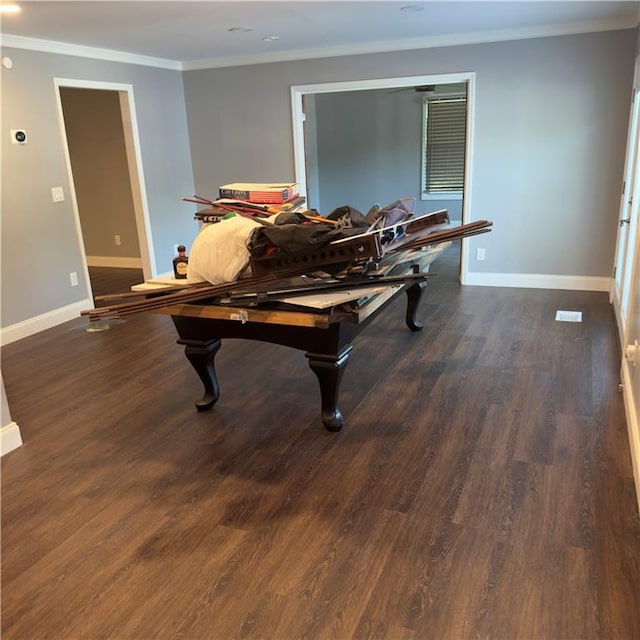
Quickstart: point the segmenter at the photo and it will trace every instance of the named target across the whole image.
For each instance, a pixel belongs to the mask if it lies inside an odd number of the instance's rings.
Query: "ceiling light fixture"
[[[405,6],[402,6],[400,10],[404,12],[417,12],[421,11],[425,8],[424,7],[419,5],[409,5]]]
[[[21,8],[18,5],[14,4],[1,4],[0,7],[0,13],[16,13],[20,12]]]
[[[278,36],[275,35],[271,36],[266,36],[262,38],[263,41],[268,42],[277,41],[281,38]]]
[[[245,33],[253,31],[253,27],[242,26],[238,26],[236,27],[232,27],[227,30],[230,32],[241,33]]]

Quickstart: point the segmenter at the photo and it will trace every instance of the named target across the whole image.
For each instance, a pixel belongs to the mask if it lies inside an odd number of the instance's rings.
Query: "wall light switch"
[[[61,202],[65,200],[64,191],[62,187],[53,187],[52,189],[51,187],[52,198],[53,202]]]

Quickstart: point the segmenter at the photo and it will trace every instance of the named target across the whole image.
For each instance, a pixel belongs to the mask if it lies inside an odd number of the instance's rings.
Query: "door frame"
[[[632,232],[637,230],[636,225],[632,224],[637,218],[640,201],[640,98],[637,87],[640,82],[640,57],[636,61],[630,109],[623,179],[623,186],[619,207],[618,228],[609,300],[614,306],[621,348],[624,348],[629,323],[628,311],[629,293],[633,276],[629,261],[632,257],[635,239]]]
[[[634,320],[634,314],[640,313],[640,132],[640,56],[636,59],[625,156],[624,181],[619,209],[619,224],[611,282],[610,297],[618,330],[618,335],[621,357],[620,372],[637,500],[640,509],[640,413],[640,374],[628,358],[627,347],[640,336],[632,333],[637,324]],[[625,218],[629,218],[629,223],[621,223]]]
[[[118,92],[124,135],[128,169],[133,200],[134,213],[140,249],[144,280],[152,278],[156,271],[149,212],[140,147],[140,142],[133,90],[133,85],[129,84],[62,78],[53,78],[59,128],[69,183],[78,244],[83,263],[83,271],[87,289],[87,298],[94,299],[89,275],[87,258],[83,237],[72,169],[60,89],[67,88],[95,89]]]
[[[402,77],[395,77],[356,81],[347,81],[291,86],[291,101],[293,136],[295,175],[301,195],[306,197],[307,193],[306,176],[305,131],[304,127],[305,115],[303,108],[303,96],[308,95],[337,92],[412,87],[418,85],[467,82],[467,124],[462,212],[462,224],[470,220],[473,146],[474,134],[475,72],[462,72],[458,73]],[[469,253],[467,249],[467,239],[461,239],[460,284],[466,284],[469,267]]]

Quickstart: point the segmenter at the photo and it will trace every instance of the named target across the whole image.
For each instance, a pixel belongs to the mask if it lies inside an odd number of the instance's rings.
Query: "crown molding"
[[[182,61],[154,57],[114,50],[8,34],[0,35],[0,46],[96,59],[182,71],[282,62],[309,59],[402,51],[432,48],[550,37],[635,28],[640,21],[640,10],[637,15],[627,18],[518,29],[501,30],[398,40],[303,50],[296,50],[263,54]]]
[[[186,71],[256,64],[282,62],[309,59],[391,52],[431,48],[477,44],[515,40],[540,38],[637,28],[640,16],[627,18],[518,29],[513,29],[408,39],[333,47],[266,54],[207,59],[182,62],[182,69]]]
[[[121,51],[73,44],[9,34],[2,34],[0,41],[1,47],[7,47],[95,59],[181,71],[183,64],[179,61],[147,56]]]

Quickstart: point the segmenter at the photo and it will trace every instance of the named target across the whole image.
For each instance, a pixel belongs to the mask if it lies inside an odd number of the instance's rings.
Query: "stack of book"
[[[219,197],[223,199],[231,199],[249,202],[259,204],[283,204],[291,201],[299,196],[299,187],[297,183],[231,183],[219,187]]]
[[[305,202],[305,198],[299,196],[299,186],[295,183],[233,183],[219,186],[219,199],[211,201],[195,196],[194,199],[183,198],[183,200],[209,205],[195,213],[195,219],[204,223],[213,223],[219,221],[231,212],[249,217],[267,217],[277,213],[297,208]]]

